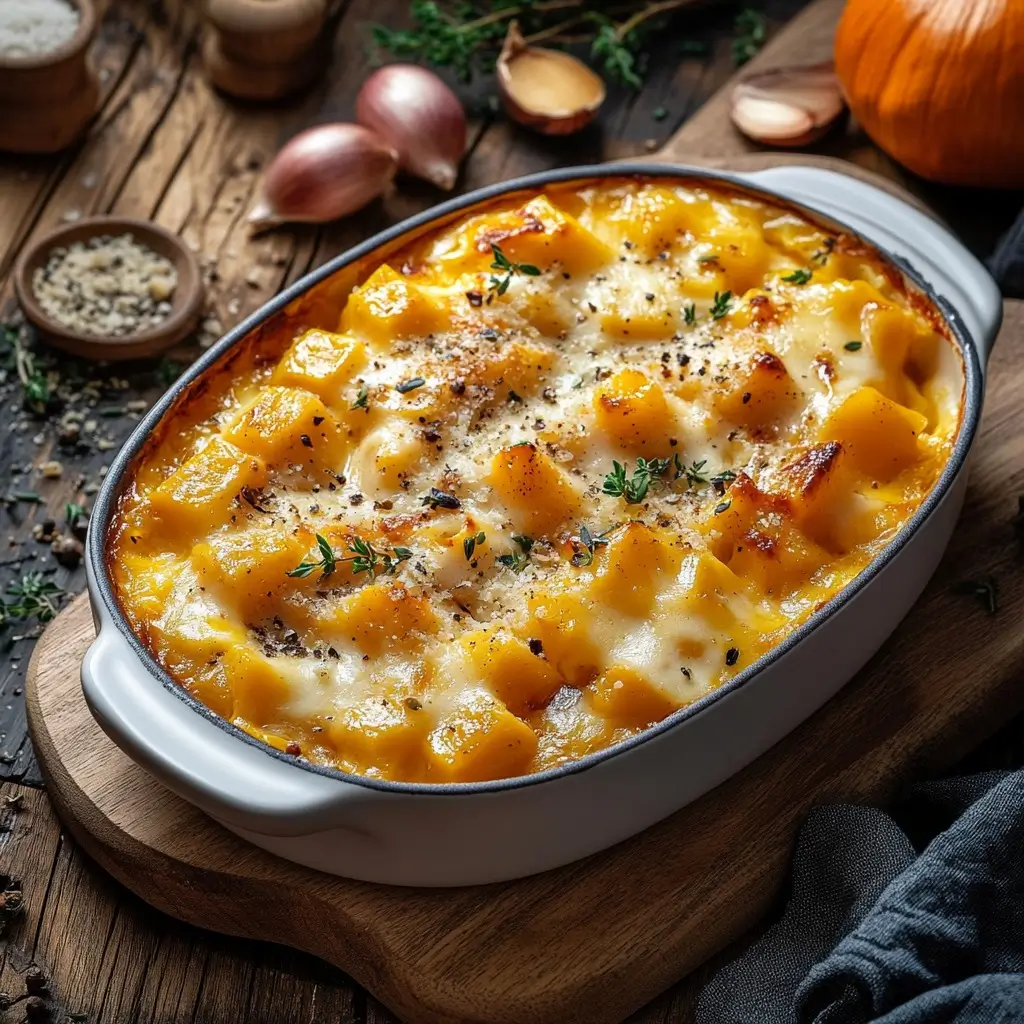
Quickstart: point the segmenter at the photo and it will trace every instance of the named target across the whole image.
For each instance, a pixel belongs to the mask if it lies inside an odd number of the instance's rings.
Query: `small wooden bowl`
[[[96,113],[99,97],[99,85],[89,61],[89,47],[96,33],[98,20],[94,0],[70,0],[80,13],[78,28],[73,37],[62,46],[42,55],[20,57],[0,56],[0,109],[5,113],[0,119],[0,149],[28,153],[55,152],[65,147],[77,137]]]
[[[49,343],[76,356],[97,360],[128,360],[152,356],[180,341],[195,329],[202,311],[204,290],[200,268],[195,256],[176,235],[150,222],[113,216],[99,216],[85,219],[52,232],[29,246],[19,258],[14,275],[15,292],[24,314]],[[130,233],[136,241],[171,261],[177,272],[177,286],[171,298],[172,311],[166,320],[157,327],[131,335],[107,336],[74,331],[51,319],[42,309],[35,296],[32,282],[35,271],[46,263],[52,250],[101,235],[119,236]]]

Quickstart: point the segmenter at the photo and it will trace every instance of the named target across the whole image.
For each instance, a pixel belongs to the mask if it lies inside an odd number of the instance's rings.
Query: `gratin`
[[[206,372],[165,417],[141,453],[119,502],[109,559],[118,598],[134,630],[170,675],[213,711],[270,745],[315,763],[382,779],[444,783],[512,777],[554,767],[624,740],[710,692],[771,650],[866,567],[920,505],[946,465],[962,414],[963,367],[936,311],[875,250],[766,201],[693,182],[612,179],[508,197],[477,207],[359,270],[361,279],[331,323],[318,306],[272,321],[254,344]]]

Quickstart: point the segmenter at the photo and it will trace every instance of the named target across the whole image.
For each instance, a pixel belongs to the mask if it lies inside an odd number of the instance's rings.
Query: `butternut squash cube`
[[[610,720],[617,726],[633,728],[645,727],[662,720],[681,706],[677,699],[656,685],[643,674],[630,666],[616,665],[603,672],[589,689],[591,704],[597,713]]]
[[[605,334],[621,342],[630,343],[667,339],[675,333],[681,321],[672,311],[664,296],[655,296],[652,300],[648,300],[644,292],[630,291],[619,295],[600,312],[600,325]]]
[[[793,462],[784,468],[795,520],[802,530],[816,542],[834,553],[844,552],[876,535],[869,505],[856,493],[857,472],[844,445],[836,441],[829,441],[809,449]]]
[[[262,458],[244,451],[219,437],[213,437],[203,449],[189,459],[149,494],[149,504],[164,523],[164,536],[173,543],[186,541],[213,528],[227,517],[232,504],[243,487],[256,489],[263,486],[267,478],[267,468]]]
[[[737,620],[738,603],[745,598],[745,589],[743,583],[731,569],[709,552],[694,552],[684,558],[679,575],[680,593],[670,601],[677,614],[691,615],[703,619],[716,629],[731,629]]]
[[[355,338],[320,330],[309,330],[296,340],[282,358],[272,377],[272,384],[308,390],[327,403],[336,402],[342,390],[365,359],[364,345]]]
[[[403,584],[395,582],[377,582],[366,585],[345,598],[325,625],[345,638],[352,641],[368,656],[377,657],[389,649],[414,650],[418,645],[417,634],[431,634],[437,631],[439,623],[426,596],[409,590]]]
[[[855,390],[827,419],[820,431],[820,439],[839,441],[845,450],[852,466],[871,480],[888,482],[921,459],[919,438],[928,425],[923,415],[891,401],[870,385]]]
[[[562,682],[558,673],[546,659],[542,648],[535,655],[528,644],[500,627],[490,627],[465,634],[459,641],[470,661],[482,679],[504,704],[517,715],[524,715],[545,705],[559,688]]]
[[[682,553],[645,524],[633,521],[616,534],[603,553],[590,592],[596,601],[615,608],[623,613],[639,617],[648,613],[658,592],[674,581],[682,560]]]
[[[782,360],[775,353],[763,352],[754,357],[745,369],[734,374],[723,389],[715,394],[713,401],[716,411],[731,422],[748,428],[757,435],[774,433],[799,408],[801,393]]]
[[[644,373],[632,368],[626,368],[617,372],[595,391],[593,402],[596,424],[607,436],[624,449],[651,457],[656,457],[665,450],[676,422],[669,409],[665,394],[660,384],[651,381]]]
[[[613,225],[648,257],[670,249],[688,234],[696,234],[713,222],[709,199],[691,190],[669,188],[661,185],[646,184],[639,187],[613,192],[604,202],[598,196],[594,213],[609,225]]]
[[[527,604],[531,619],[529,625],[520,633],[526,633],[529,639],[540,639],[545,657],[559,676],[573,686],[585,685],[595,678],[604,660],[602,650],[592,637],[589,624],[593,616],[593,601],[571,592],[553,592],[537,590],[528,595]]]
[[[114,567],[119,590],[123,596],[125,606],[147,621],[159,618],[169,599],[182,564],[181,559],[174,554],[144,555],[127,552],[119,555]]]
[[[287,575],[302,559],[310,547],[310,537],[272,529],[254,529],[230,533],[216,532],[192,549],[192,563],[201,585],[218,594],[241,614],[245,621],[259,620],[273,615],[282,597],[299,582]]]
[[[503,448],[493,458],[489,478],[490,482],[501,501],[508,507],[510,517],[519,530],[532,536],[550,534],[579,513],[580,496],[566,474],[531,442]]]
[[[272,661],[245,644],[230,647],[223,655],[222,664],[234,698],[232,718],[236,725],[249,724],[261,729],[278,724],[287,718],[287,705],[292,695],[291,687]]]
[[[388,346],[394,339],[424,336],[443,329],[451,318],[443,305],[423,289],[396,272],[386,264],[382,264],[361,286],[353,291],[341,316],[340,329],[379,346]]]
[[[479,220],[475,233],[475,247],[478,253],[485,254],[487,266],[491,263],[492,245],[497,245],[512,262],[534,265],[544,272],[557,262],[565,272],[572,274],[588,273],[612,261],[615,252],[570,214],[556,207],[544,196],[532,200],[520,208],[486,215]]]
[[[512,714],[504,704],[483,690],[471,690],[464,695],[455,709],[441,719],[428,738],[427,765],[427,781],[437,783],[470,782],[504,778],[522,774],[528,771],[537,749],[537,738],[530,726]]]
[[[272,465],[292,465],[315,468],[340,466],[344,455],[339,426],[336,419],[317,396],[303,389],[270,386],[263,389],[225,433],[226,439],[243,450],[259,456]]]
[[[412,711],[403,703],[389,694],[365,699],[335,714],[332,720],[324,722],[325,735],[339,757],[363,769],[371,765],[386,777],[417,775],[422,766],[424,744],[431,722],[429,714],[422,709]]]

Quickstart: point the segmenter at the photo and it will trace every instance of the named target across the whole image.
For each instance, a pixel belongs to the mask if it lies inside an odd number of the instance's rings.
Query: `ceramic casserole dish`
[[[1001,296],[981,264],[940,225],[887,193],[843,175],[815,168],[785,167],[736,176],[677,166],[626,164],[562,169],[505,183],[455,199],[378,235],[302,279],[228,334],[179,380],[145,418],[112,464],[92,513],[87,556],[88,582],[98,635],[82,665],[85,700],[102,728],[126,753],[168,787],[243,838],[281,857],[337,875],[399,885],[450,886],[507,880],[559,866],[618,843],[699,797],[755,759],[833,696],[875,652],[909,610],[937,566],[955,524],[966,488],[968,457],[982,409],[985,365],[1001,319]],[[167,673],[122,608],[110,562],[118,509],[148,442],[186,398],[201,396],[211,372],[302,308],[315,328],[318,308],[336,315],[339,301],[366,277],[368,263],[495,200],[567,185],[584,188],[614,179],[666,181],[729,192],[791,212],[820,228],[865,244],[884,259],[939,320],[962,367],[962,398],[943,467],[916,508],[863,568],[799,624],[719,685],[650,725],[583,755],[488,781],[395,781],[312,762],[220,718]],[[810,279],[810,271],[784,278],[796,287]],[[710,251],[700,261],[713,263],[719,253]],[[504,269],[489,287],[498,293]],[[728,495],[713,511],[729,509]],[[366,403],[364,387],[353,406]],[[730,648],[724,664],[737,662]],[[474,557],[466,538],[465,559]]]

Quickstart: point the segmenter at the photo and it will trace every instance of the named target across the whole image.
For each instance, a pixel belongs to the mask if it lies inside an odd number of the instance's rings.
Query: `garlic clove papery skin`
[[[517,122],[545,134],[560,135],[574,133],[589,124],[605,101],[606,91],[603,80],[581,61],[563,52],[527,45],[514,20],[510,25],[496,68],[498,90],[507,114]]]
[[[831,62],[802,68],[776,69],[757,74],[739,83],[733,90],[731,112],[732,121],[742,133],[755,141],[769,145],[792,147],[807,145],[824,135],[845,111],[845,103]]]
[[[334,220],[356,211],[389,189],[398,167],[398,154],[378,136],[367,128],[353,124],[325,124],[308,129],[291,139],[272,160],[265,173],[260,197],[247,219],[254,232],[289,222],[321,223]]]
[[[382,68],[373,73],[362,86],[356,100],[356,121],[380,135],[398,154],[400,168],[411,175],[424,179],[445,190],[453,188],[458,175],[459,165],[466,147],[467,129],[465,112],[457,96],[436,74],[424,68],[408,64],[394,64]]]

